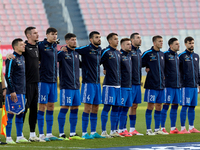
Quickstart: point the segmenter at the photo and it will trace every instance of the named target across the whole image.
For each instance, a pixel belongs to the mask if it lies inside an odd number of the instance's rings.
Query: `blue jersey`
[[[152,89],[157,90],[164,89],[164,69],[165,65],[164,58],[164,54],[163,52],[154,50],[153,47],[151,49],[143,53],[142,58],[142,66],[150,69],[150,70],[147,74],[146,80],[145,82],[145,86],[143,86],[147,89]]]
[[[132,66],[132,84],[135,85],[140,85],[141,83],[141,75],[142,61],[141,56],[142,54],[140,49],[138,47],[138,49],[132,45],[131,56],[132,64],[135,64],[133,65]]]
[[[106,74],[105,76],[103,85],[109,85],[116,86],[120,86],[121,84],[120,77],[121,79],[121,67],[120,69],[121,64],[120,53],[119,51],[115,49],[110,46],[109,45],[106,49],[102,50],[101,60],[101,64],[103,64],[105,71],[106,69]]]
[[[168,51],[164,52],[165,64],[165,86],[167,87],[176,88],[180,88],[180,76],[179,65],[179,61],[178,54],[176,53],[170,49]]]
[[[199,76],[199,55],[193,52],[192,53],[187,50],[186,50],[180,54],[179,55],[180,66],[181,82],[182,87],[197,87],[197,83],[198,84],[200,83]]]
[[[79,55],[77,51],[72,50],[66,46],[68,51],[66,52],[62,51],[58,52],[59,71],[60,89],[78,89],[80,88],[79,75]]]
[[[89,45],[81,47],[75,49],[82,57],[82,79],[83,77],[82,83],[92,83],[99,84],[100,82],[100,69],[101,51],[101,47],[96,47],[92,44]]]
[[[131,55],[130,51],[129,53],[121,49],[121,87],[131,88],[132,86],[132,66]]]
[[[6,72],[5,76],[7,83],[8,87],[7,90],[7,94],[9,94],[15,92],[17,93],[15,94],[25,94],[26,92],[26,86],[25,69],[25,60],[23,55],[19,55],[18,53],[14,52],[13,54],[15,57],[15,59],[10,59],[12,60],[7,59],[6,62]]]
[[[39,41],[38,48],[39,52],[40,68],[39,70],[40,74],[40,82],[57,82],[57,44],[55,43],[49,43],[45,38],[44,41],[40,42]]]

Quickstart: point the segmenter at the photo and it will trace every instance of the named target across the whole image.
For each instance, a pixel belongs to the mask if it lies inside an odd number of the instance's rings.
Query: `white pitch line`
[[[60,147],[54,146],[32,146],[22,145],[24,146],[20,145],[21,146],[17,145],[16,146],[6,145],[2,146],[4,145],[0,146],[1,149],[1,147],[5,147],[10,148],[8,147],[12,148],[19,147],[26,148],[30,147],[31,148],[46,149],[50,149],[48,148],[53,149],[89,149],[91,148],[79,147],[66,147],[58,146]]]

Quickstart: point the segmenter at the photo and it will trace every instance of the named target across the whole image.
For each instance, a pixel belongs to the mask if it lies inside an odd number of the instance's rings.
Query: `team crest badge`
[[[77,58],[77,55],[74,56]]]
[[[163,56],[161,56],[161,59],[163,59]]]
[[[197,58],[194,59],[197,61]]]

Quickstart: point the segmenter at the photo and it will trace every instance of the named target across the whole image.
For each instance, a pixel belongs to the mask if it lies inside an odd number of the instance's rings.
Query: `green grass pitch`
[[[97,148],[116,147],[131,146],[138,145],[161,144],[173,143],[194,142],[200,142],[200,134],[189,134],[187,135],[163,135],[149,136],[143,135],[145,136],[135,136],[122,138],[102,139],[87,140],[79,141],[74,140],[66,141],[55,141],[43,143],[18,144],[14,145],[0,145],[0,150],[21,150],[26,149],[30,150],[57,149],[74,149]],[[144,134],[146,133],[145,116],[145,112],[147,103],[143,102],[144,103],[140,104],[137,110],[137,114],[136,129],[140,132]],[[57,117],[59,112],[59,101],[55,105],[54,117],[53,132],[54,136],[59,136]],[[81,135],[82,128],[81,123],[82,125],[81,118],[83,110],[83,105],[81,105],[79,110],[78,117],[77,129],[76,130],[79,135]],[[200,131],[200,106],[196,106],[196,112],[195,127]],[[29,134],[28,117],[27,116],[24,126],[23,131],[24,135],[28,140]],[[100,118],[103,105],[101,105],[98,114],[98,120],[97,131],[100,135],[101,131],[101,120]],[[65,127],[65,134],[69,137],[69,110],[68,112]],[[14,141],[16,138],[15,122],[13,118],[12,136]],[[167,131],[170,131],[170,127],[169,110],[168,115],[166,123],[166,127]],[[177,126],[180,131],[180,112],[181,106],[178,110]],[[107,128],[108,134],[110,131],[110,122],[108,119]],[[5,141],[4,136],[0,135],[1,141]],[[154,120],[152,116],[152,128],[154,128]],[[87,130],[90,132],[90,123]],[[186,124],[188,130],[188,121],[187,119]],[[129,130],[129,119],[127,126]],[[38,135],[38,128],[35,129]],[[46,131],[45,127],[43,131]],[[1,111],[0,114],[1,116]]]

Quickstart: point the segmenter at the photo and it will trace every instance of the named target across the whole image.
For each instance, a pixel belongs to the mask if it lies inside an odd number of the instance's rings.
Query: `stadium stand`
[[[151,41],[151,37],[156,34],[162,35],[164,39],[164,47],[167,48],[167,41],[171,36],[175,36],[181,41],[181,50],[184,49],[183,39],[188,35],[193,36],[197,41],[200,36],[200,12],[199,8],[200,4],[198,0],[76,0],[72,2],[71,0],[61,0],[57,1],[53,0],[0,0],[0,28],[2,45],[8,44],[16,37],[21,37],[25,39],[23,31],[28,26],[36,26],[39,32],[41,41],[45,36],[45,30],[50,26],[58,28],[58,38],[62,39],[61,44],[65,44],[63,36],[67,32],[72,32],[76,34],[78,39],[79,45],[80,46],[88,44],[88,33],[93,30],[96,30],[100,32],[102,36],[102,47],[105,48],[108,44],[106,39],[106,35],[111,32],[117,32],[120,38],[123,37],[128,36],[133,32],[139,32],[142,36],[143,43],[140,49],[144,50],[149,49],[152,44]],[[68,19],[69,19],[72,26],[71,30],[69,30]],[[200,43],[196,42],[194,47],[199,47]],[[66,11],[62,11],[66,8],[69,14],[66,16]]]
[[[142,35],[143,41],[146,44],[142,46],[144,50],[150,48],[151,44],[151,36],[158,34],[162,35],[167,41],[171,36],[175,36],[183,41],[184,37],[188,35],[194,36],[195,40],[200,34],[200,18],[199,20],[200,11],[198,8],[200,4],[197,0],[122,0],[79,0],[80,7],[82,12],[86,27],[89,32],[93,30],[100,31],[101,35],[104,36],[111,32],[115,32],[119,34],[119,36],[126,36],[133,32],[138,32]],[[185,48],[182,43],[181,47]],[[164,43],[166,47],[167,47],[167,43]]]
[[[10,44],[13,39],[17,37],[21,37],[25,40],[24,31],[27,26],[36,26],[38,31],[40,34],[40,40],[42,40],[45,36],[45,31],[49,26],[49,25],[45,11],[42,1],[43,0],[0,0],[0,23],[1,21],[0,28],[2,45]]]

